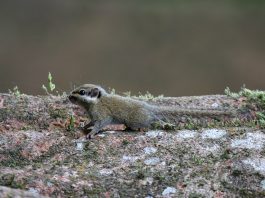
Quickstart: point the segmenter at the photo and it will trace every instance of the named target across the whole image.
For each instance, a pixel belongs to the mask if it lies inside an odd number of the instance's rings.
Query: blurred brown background
[[[167,96],[196,95],[222,93],[226,85],[237,91],[244,83],[248,88],[257,89],[265,89],[265,0],[255,0],[191,1],[155,0],[151,1],[143,0],[125,1],[47,0],[43,1],[37,0],[10,0],[6,1],[0,0],[0,92],[5,92],[17,85],[23,93],[34,94],[44,94],[41,85],[46,83],[48,71],[52,73],[56,86],[61,91],[70,91],[73,86],[83,83],[94,83],[114,88],[120,92],[131,90],[134,93],[149,91],[154,94],[163,94]]]

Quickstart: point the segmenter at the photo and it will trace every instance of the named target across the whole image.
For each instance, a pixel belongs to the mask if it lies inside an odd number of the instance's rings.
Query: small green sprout
[[[137,95],[136,98],[137,98],[148,101],[149,100],[153,100],[160,99],[164,97],[164,95],[155,96],[151,94],[151,93],[147,91],[146,94],[142,95],[140,92],[138,97]]]
[[[19,89],[18,90],[18,86],[16,86],[12,89],[14,90],[10,90],[9,88],[9,93],[16,96],[16,97],[20,97],[21,95],[21,93]]]
[[[115,89],[113,88],[108,90],[111,90],[109,91],[111,95],[115,95],[116,93]]]
[[[43,88],[45,92],[49,95],[51,94],[49,93],[54,91],[56,86],[55,85],[52,81],[52,76],[50,72],[48,74],[48,89],[43,83],[42,88],[42,90]]]
[[[226,87],[224,91],[225,95],[229,96],[233,98],[236,98],[240,96],[239,93],[237,93],[231,92],[230,88],[228,87]]]
[[[257,117],[258,119],[258,123],[260,127],[261,128],[265,128],[265,117],[264,113],[260,112],[256,112]]]
[[[131,92],[129,91],[122,93],[127,97],[131,97]]]
[[[72,131],[74,129],[75,119],[72,113],[70,116],[69,125],[67,126],[67,130],[70,131]]]

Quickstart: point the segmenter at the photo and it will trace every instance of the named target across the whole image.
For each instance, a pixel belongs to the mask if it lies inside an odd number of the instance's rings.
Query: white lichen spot
[[[76,150],[82,151],[84,148],[84,143],[82,142],[77,142],[76,145]]]
[[[164,134],[164,132],[160,131],[148,131],[146,134],[146,136],[153,138],[162,137]]]
[[[208,130],[204,130],[201,135],[202,138],[205,139],[219,139],[225,136],[228,133],[224,130],[216,129],[206,129]]]
[[[247,133],[245,138],[244,139],[240,139],[232,140],[231,147],[238,148],[245,148],[250,149],[261,150],[263,148],[265,141],[265,134],[258,132],[260,133]]]
[[[254,170],[258,172],[263,175],[265,175],[265,158],[259,158],[251,159],[253,158],[249,158],[245,160],[243,160],[243,162],[244,164],[249,165],[254,168]]]
[[[196,135],[198,133],[192,130],[182,130],[180,131],[176,134],[176,136],[177,138],[186,139],[194,138]]]
[[[83,151],[84,147],[84,143],[87,141],[84,139],[79,139],[72,141],[75,142],[76,146],[76,150],[81,151]]]
[[[163,196],[169,196],[171,194],[175,194],[177,192],[176,188],[172,187],[167,187],[162,193]]]
[[[116,133],[116,131],[106,131],[111,134],[112,134]]]
[[[36,195],[40,194],[39,193],[37,189],[31,187],[27,190],[30,192]]]
[[[218,103],[214,103],[210,106],[213,108],[218,108],[219,106],[219,104]]]
[[[152,157],[154,158],[149,158],[145,160],[144,161],[145,164],[148,165],[158,165],[156,164],[160,163],[160,158],[156,157]]]
[[[105,176],[111,175],[113,172],[113,170],[109,169],[103,169],[99,171],[100,175]]]
[[[129,156],[125,155],[122,157],[122,161],[125,163],[134,163],[135,161],[139,159],[139,157],[135,156]]]
[[[198,149],[198,153],[202,156],[207,156],[211,154],[215,155],[219,153],[220,153],[221,149],[222,150],[220,146],[217,144],[203,144],[201,145],[197,145],[196,148]]]
[[[151,154],[156,153],[157,152],[157,148],[153,147],[145,147],[144,149],[144,153],[148,155]]]
[[[218,145],[214,144],[216,145],[204,147],[205,151],[212,153],[216,153],[221,150],[219,145]]]
[[[264,191],[265,189],[265,180],[262,180],[260,184],[261,184],[261,187]]]

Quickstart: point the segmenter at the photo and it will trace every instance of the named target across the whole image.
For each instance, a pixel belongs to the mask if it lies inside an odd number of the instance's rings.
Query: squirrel
[[[175,107],[158,106],[149,104],[146,102],[127,97],[107,93],[101,86],[90,84],[85,84],[72,91],[68,97],[71,102],[82,107],[86,110],[91,121],[84,128],[84,130],[90,130],[86,137],[89,139],[91,139],[105,127],[108,125],[119,124],[124,124],[128,128],[132,130],[136,130],[149,129],[154,127],[158,123],[161,127],[166,125],[171,127],[175,125],[168,123],[168,121],[180,118],[181,116],[186,115],[193,117],[199,117],[204,116],[213,117],[217,117],[221,115],[231,115],[231,112],[212,110],[189,109],[187,110]]]

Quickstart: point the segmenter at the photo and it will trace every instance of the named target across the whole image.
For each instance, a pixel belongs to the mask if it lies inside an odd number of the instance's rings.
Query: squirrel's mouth
[[[73,96],[74,95],[69,95],[68,98],[71,102],[75,104],[77,101],[77,97]]]

